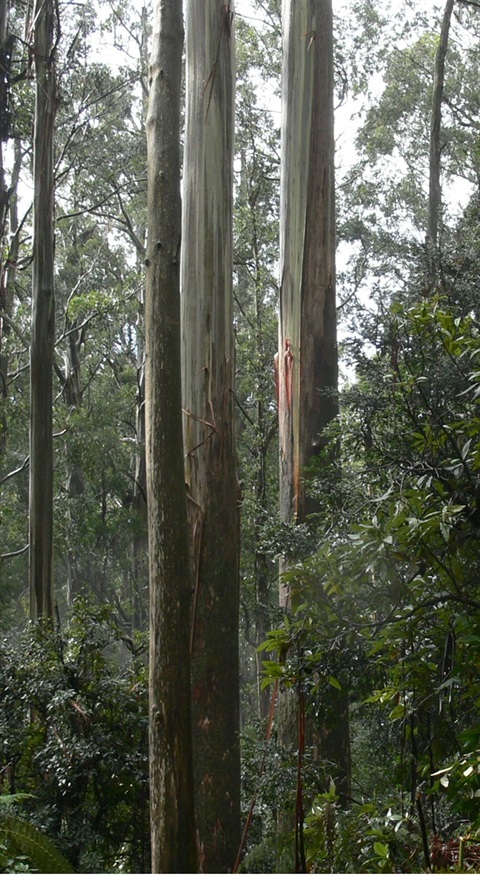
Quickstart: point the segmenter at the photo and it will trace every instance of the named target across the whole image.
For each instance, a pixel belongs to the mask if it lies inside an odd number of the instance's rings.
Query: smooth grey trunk
[[[14,141],[14,163],[8,186],[5,170],[4,157],[5,144],[11,139],[10,75],[14,40],[13,35],[8,33],[8,3],[4,0],[0,0],[0,183],[0,241],[4,254],[0,266],[0,398],[6,398],[8,394],[7,382],[8,376],[8,358],[5,352],[4,338],[10,331],[9,321],[12,311],[13,292],[18,248],[18,237],[17,233],[18,222],[17,193],[22,157],[21,143],[17,137]],[[6,449],[6,437],[8,425],[5,410],[0,412],[0,469]]]
[[[144,292],[142,288],[137,317],[137,388],[136,411],[135,457],[134,466],[135,476],[133,498],[133,505],[137,516],[132,547],[131,589],[131,607],[132,629],[137,630],[144,630],[146,625],[146,604],[145,595],[148,582],[148,535],[147,512],[147,491],[145,441],[145,351],[143,338],[145,330],[144,307]],[[144,233],[139,239],[145,238]],[[141,234],[137,228],[137,235]]]
[[[33,251],[32,328],[30,366],[30,396],[31,400],[30,431],[29,548],[30,572],[30,613],[33,620],[41,616],[52,617],[54,609],[53,566],[53,450],[52,427],[52,389],[55,316],[54,277],[54,167],[53,154],[56,101],[55,62],[55,35],[56,17],[54,0],[37,0],[35,6],[34,51],[36,82],[34,145],[34,228]]]
[[[133,503],[137,516],[136,527],[132,547],[131,594],[132,629],[144,630],[146,625],[146,601],[145,596],[148,584],[147,486],[146,477],[145,436],[145,293],[143,285],[139,293],[136,331],[137,345],[136,353],[137,363],[136,435],[135,458],[135,474]],[[140,45],[140,58],[141,70],[146,69],[148,43],[147,34],[148,14],[145,5],[141,12],[142,30],[142,37]],[[146,229],[142,222],[135,230],[135,236],[144,248],[146,243]],[[143,102],[146,110],[147,104],[147,95],[143,91]],[[140,272],[140,253],[137,251],[137,261]]]
[[[220,0],[188,0],[187,9],[186,70],[186,125],[185,129],[182,276],[183,383],[186,473],[189,501],[191,551],[195,590],[192,617],[192,673],[195,792],[200,870],[206,872],[226,872],[233,867],[240,839],[239,673],[238,634],[239,612],[239,503],[234,430],[234,349],[232,272],[233,139],[234,127],[234,70],[233,3]]]
[[[9,320],[12,313],[18,260],[20,229],[18,215],[18,186],[23,157],[22,146],[19,138],[15,138],[13,146],[14,150],[14,164],[9,187],[8,210],[8,241],[6,237],[6,227],[3,232],[4,244],[7,248],[8,256],[0,268],[0,285],[1,293],[0,298],[1,308],[0,317],[1,321],[0,336],[0,397],[8,398],[8,380],[9,358],[5,345],[5,338],[10,334],[11,328]],[[5,411],[1,411],[0,420],[0,471],[7,444],[8,423]]]
[[[66,315],[65,324],[67,332],[63,371],[60,375],[63,383],[63,395],[65,403],[71,411],[81,409],[83,402],[83,392],[81,384],[81,361],[80,352],[82,344],[82,333],[76,321],[70,321]],[[70,500],[68,504],[68,515],[70,526],[73,531],[78,524],[76,506],[77,501],[85,490],[85,478],[82,470],[76,461],[71,460],[69,450],[69,439],[67,434],[65,444],[67,463],[67,471],[66,488]],[[67,600],[70,607],[77,596],[88,591],[88,576],[74,550],[69,548],[67,556]]]
[[[9,66],[9,54],[11,47],[7,39],[8,11],[8,5],[7,0],[0,0],[0,68],[1,72],[0,79],[0,235],[4,244],[5,231],[7,222],[9,194],[6,182],[4,160],[4,144],[7,140],[9,133],[6,129],[8,122],[8,108],[9,96],[8,92]]]
[[[441,138],[442,106],[444,90],[445,70],[445,61],[447,52],[451,19],[455,0],[447,0],[444,10],[439,41],[435,59],[431,120],[430,129],[428,219],[426,241],[429,272],[427,287],[430,292],[434,288],[438,269],[438,247],[439,225],[441,213]]]
[[[180,182],[180,122],[183,25],[181,0],[156,0],[150,71],[150,92],[146,127],[148,167],[148,223],[146,305],[146,450],[148,506],[150,594],[150,673],[149,692],[150,804],[153,872],[196,872],[193,777],[192,765],[189,632],[191,593],[181,411],[180,326],[180,288],[179,284],[181,217]]]

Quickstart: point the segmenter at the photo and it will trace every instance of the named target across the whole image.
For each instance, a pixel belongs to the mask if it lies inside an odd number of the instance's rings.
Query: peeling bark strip
[[[239,523],[234,426],[234,349],[232,272],[234,37],[232,22],[233,4],[217,0],[188,0],[187,9],[186,68],[186,118],[183,197],[182,275],[183,387],[186,476],[189,499],[191,557],[195,590],[192,624],[192,692],[195,792],[200,867],[207,872],[230,872],[240,840],[239,679],[238,636],[239,588]]]
[[[52,394],[55,304],[54,293],[54,166],[53,153],[56,100],[55,61],[55,27],[59,28],[54,0],[38,0],[35,7],[34,46],[36,89],[34,142],[34,223],[31,354],[30,359],[30,464],[29,519],[30,612],[32,620],[41,616],[54,617],[53,567],[53,473]]]
[[[157,0],[150,71],[150,93],[147,120],[148,194],[148,240],[145,320],[146,334],[146,438],[150,587],[150,799],[153,872],[196,872],[191,723],[189,630],[191,595],[181,413],[179,261],[178,254],[181,226],[180,177],[180,122],[183,21],[181,0]]]

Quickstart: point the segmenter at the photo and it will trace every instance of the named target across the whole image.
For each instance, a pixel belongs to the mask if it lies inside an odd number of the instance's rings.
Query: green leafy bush
[[[122,871],[147,872],[149,865],[148,779],[148,701],[146,667],[142,655],[144,644],[125,638],[108,607],[91,609],[83,601],[77,601],[68,629],[61,631],[46,623],[41,623],[3,641],[0,647],[0,763],[6,792],[27,792],[33,796],[23,804],[23,812],[30,823],[51,838],[77,869],[83,872]]]

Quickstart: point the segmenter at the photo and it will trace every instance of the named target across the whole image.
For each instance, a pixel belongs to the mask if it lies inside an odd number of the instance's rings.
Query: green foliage
[[[305,838],[308,864],[317,872],[371,873],[418,872],[422,870],[421,843],[417,828],[410,818],[394,813],[391,808],[382,809],[371,803],[357,805],[347,810],[339,808],[334,791],[316,799],[306,820]]]
[[[387,355],[371,359],[358,386],[344,393],[342,469],[337,474],[348,486],[351,502],[338,505],[335,523],[335,498],[342,495],[342,484],[330,492],[321,474],[313,472],[313,489],[319,498],[323,494],[329,529],[320,530],[321,546],[307,559],[296,561],[284,574],[284,583],[290,587],[292,611],[269,635],[258,651],[271,655],[264,663],[264,685],[280,680],[284,691],[303,689],[323,701],[340,688],[349,692],[353,732],[352,749],[355,805],[339,808],[337,800],[319,798],[308,816],[307,834],[312,865],[335,872],[388,872],[425,867],[424,830],[428,836],[466,822],[476,828],[479,789],[479,742],[476,728],[480,706],[476,688],[480,615],[480,568],[478,564],[480,435],[478,413],[480,336],[475,318],[460,315],[444,301],[429,300],[393,314],[395,354],[393,367]]]
[[[90,609],[85,603],[77,602],[68,630],[64,633],[41,624],[5,641],[0,651],[1,757],[3,772],[12,787],[34,796],[23,804],[30,823],[48,834],[81,872],[114,871],[125,868],[140,871],[148,870],[147,693],[146,667],[141,657],[143,643],[126,638],[108,608]]]

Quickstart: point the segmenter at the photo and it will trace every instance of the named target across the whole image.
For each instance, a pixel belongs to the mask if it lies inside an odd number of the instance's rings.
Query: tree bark
[[[153,872],[196,872],[191,732],[189,629],[191,595],[181,412],[180,323],[179,275],[181,220],[180,182],[180,120],[183,25],[181,0],[157,0],[150,70],[150,93],[147,122],[148,188],[148,225],[146,307],[146,447],[148,506],[150,595],[150,793]]]
[[[35,7],[34,51],[36,82],[35,124],[34,135],[34,228],[33,253],[32,329],[30,371],[31,404],[30,447],[29,543],[30,575],[30,612],[33,620],[41,616],[53,617],[54,609],[53,566],[53,449],[52,426],[52,390],[55,317],[54,274],[54,165],[53,154],[56,101],[55,62],[55,0],[37,0]]]
[[[13,143],[14,153],[14,164],[11,177],[8,195],[8,224],[9,238],[7,243],[6,227],[2,232],[2,236],[8,255],[5,261],[0,268],[0,305],[2,313],[0,332],[0,398],[8,398],[8,383],[9,357],[5,343],[5,339],[11,330],[9,319],[12,313],[16,279],[20,229],[18,214],[18,186],[23,158],[22,145],[19,138],[15,138]],[[5,410],[0,413],[0,469],[2,471],[7,442],[8,423]]]
[[[429,186],[428,215],[426,241],[428,268],[428,275],[426,285],[427,292],[431,293],[435,288],[438,272],[438,244],[439,226],[441,211],[441,132],[442,108],[445,74],[445,61],[448,48],[449,33],[454,0],[447,0],[443,16],[439,42],[436,54],[433,86],[432,107],[430,131],[429,166]]]
[[[284,0],[284,64],[285,74],[283,98],[280,255],[281,262],[280,327],[278,372],[279,382],[280,470],[280,504],[282,520],[303,522],[311,510],[305,488],[304,466],[325,446],[322,436],[326,426],[338,414],[338,364],[336,332],[335,273],[335,231],[332,13],[330,0],[301,0],[295,3]]]
[[[438,241],[439,221],[441,206],[441,189],[440,174],[441,152],[441,125],[445,72],[445,62],[447,51],[451,18],[454,4],[454,0],[447,0],[443,16],[439,43],[436,54],[433,86],[432,109],[430,131],[429,171],[429,192],[427,242],[433,252],[436,250]]]
[[[303,523],[318,509],[308,493],[307,465],[325,448],[325,429],[338,413],[338,362],[336,330],[335,271],[335,208],[333,98],[334,93],[332,0],[283,0],[284,54],[280,228],[280,274],[281,278],[279,348],[277,363],[280,453],[280,512],[283,523]],[[349,794],[350,768],[347,693],[328,692],[316,711],[321,716],[319,726],[310,730],[317,744],[319,757],[335,762],[342,793]],[[295,743],[296,730],[291,724],[292,709],[286,708],[280,735],[289,744]],[[289,588],[280,580],[280,605],[287,610],[291,607]],[[328,699],[336,700],[336,710],[330,709]]]
[[[133,504],[137,515],[136,530],[133,540],[132,549],[131,592],[131,603],[132,629],[145,630],[145,595],[148,578],[147,492],[145,448],[145,347],[144,343],[145,327],[145,291],[142,287],[139,292],[136,331],[137,383],[136,416],[135,477]],[[142,70],[146,69],[146,63],[148,36],[148,15],[146,5],[142,10],[142,31],[139,60]],[[144,248],[146,241],[146,229],[144,223],[140,222],[134,230],[137,238]],[[140,262],[141,256],[137,251],[137,260]],[[146,96],[144,92],[143,102],[146,106]]]
[[[206,872],[225,872],[232,868],[240,839],[239,681],[238,628],[239,604],[239,503],[234,432],[234,341],[232,307],[232,238],[234,95],[233,60],[234,56],[233,3],[220,0],[189,0],[187,7],[187,97],[184,166],[184,192],[182,276],[186,480],[189,498],[191,550],[195,589],[192,622],[192,672],[195,791],[200,869]]]

